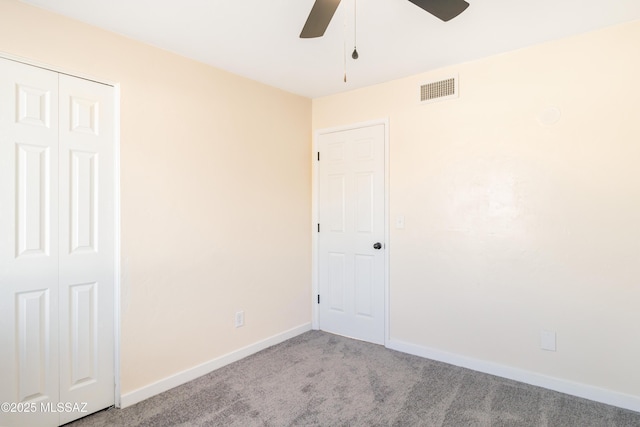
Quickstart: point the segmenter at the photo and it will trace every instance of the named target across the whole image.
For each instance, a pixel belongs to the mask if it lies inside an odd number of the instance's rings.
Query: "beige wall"
[[[122,391],[126,393],[248,345],[310,322],[310,153],[311,101],[14,1],[0,0],[0,51],[119,83],[121,87],[122,289]],[[234,311],[244,309],[246,325],[236,330],[233,325]]]
[[[640,21],[612,28],[313,101],[313,130],[387,117],[390,121],[390,212],[391,216],[390,315],[390,339],[639,397],[640,253],[640,58]],[[459,73],[460,98],[427,105],[417,104],[418,84]],[[557,331],[557,353],[539,350],[540,329]],[[536,118],[551,106],[561,110],[561,121],[545,127]],[[406,215],[406,229],[393,228],[397,215]]]

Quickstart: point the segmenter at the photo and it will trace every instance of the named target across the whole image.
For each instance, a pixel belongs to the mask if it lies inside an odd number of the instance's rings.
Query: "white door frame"
[[[317,160],[319,139],[321,135],[377,125],[384,126],[384,202],[385,219],[384,224],[384,241],[385,245],[384,258],[384,312],[384,328],[384,343],[386,347],[390,339],[389,316],[389,264],[391,248],[389,234],[390,230],[389,199],[389,118],[361,122],[344,126],[315,130],[314,135],[312,157],[312,222],[311,226],[312,234],[312,329],[316,330],[320,329],[319,318],[319,308],[317,302],[317,296],[319,292],[319,241],[317,227],[319,220],[319,164]]]
[[[114,267],[114,363],[114,401],[117,408],[121,407],[120,353],[120,305],[121,285],[120,280],[121,264],[120,260],[121,254],[121,227],[120,204],[121,200],[120,183],[120,87],[118,83],[54,66],[27,58],[17,56],[0,51],[0,57],[28,65],[79,78],[92,81],[114,87],[114,185]]]

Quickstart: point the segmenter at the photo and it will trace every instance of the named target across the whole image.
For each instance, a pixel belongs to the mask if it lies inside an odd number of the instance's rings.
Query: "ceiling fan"
[[[315,38],[323,36],[341,0],[315,0],[314,4],[301,33],[299,38]],[[465,10],[470,4],[464,0],[408,0],[412,3],[445,22],[457,16]]]

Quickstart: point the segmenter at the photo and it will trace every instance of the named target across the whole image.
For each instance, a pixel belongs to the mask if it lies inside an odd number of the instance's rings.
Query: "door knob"
[[[373,248],[377,250],[381,249],[382,248],[382,244],[380,242],[376,242],[375,244],[374,242]]]

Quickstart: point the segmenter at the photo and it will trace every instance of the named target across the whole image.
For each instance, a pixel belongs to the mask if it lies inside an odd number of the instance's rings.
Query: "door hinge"
[[[318,293],[317,298],[317,304],[320,304],[320,296]]]
[[[317,152],[317,160],[320,161],[320,152]]]
[[[320,225],[318,222],[317,227],[317,231],[319,234],[320,230]]]

